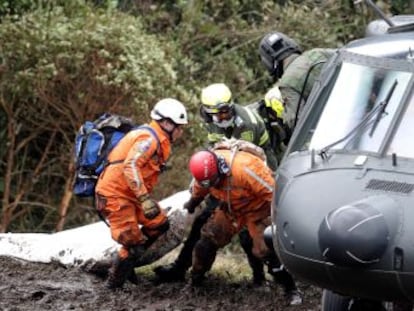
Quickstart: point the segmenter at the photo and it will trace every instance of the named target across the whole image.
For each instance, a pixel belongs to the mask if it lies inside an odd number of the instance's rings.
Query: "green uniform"
[[[304,84],[309,71],[311,68],[301,101],[301,107],[306,101],[310,93],[315,82],[319,76],[323,66],[323,63],[316,65],[312,68],[313,65],[321,62],[325,62],[334,54],[335,50],[333,49],[328,49],[316,48],[307,51],[300,55],[294,54],[291,56],[292,60],[287,59],[288,65],[284,69],[284,73],[277,83],[282,94],[285,105],[285,110],[283,118],[285,123],[292,129],[294,125],[296,112]]]
[[[206,123],[206,127],[208,132],[208,142],[212,145],[217,142],[218,142],[224,138],[233,138],[245,140],[251,142],[260,147],[263,148],[267,157],[268,166],[274,171],[277,167],[277,159],[271,147],[269,135],[267,131],[264,123],[260,116],[254,111],[238,104],[234,104],[235,116],[233,126],[226,128],[220,128],[212,122],[210,123]]]
[[[270,137],[270,141],[271,147],[279,163],[282,158],[287,145],[290,138],[290,130],[284,123],[282,119],[278,117],[274,110],[271,108],[266,106],[263,100],[248,105],[247,107],[252,110],[257,112],[257,113],[261,118],[263,120]]]

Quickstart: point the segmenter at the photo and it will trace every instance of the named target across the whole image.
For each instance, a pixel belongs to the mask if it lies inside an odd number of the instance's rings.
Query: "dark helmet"
[[[281,77],[283,73],[283,68],[282,61],[286,58],[293,54],[301,54],[301,51],[299,47],[296,42],[287,36],[279,32],[273,32],[264,36],[261,41],[259,47],[259,54],[262,62],[271,75],[277,78]]]

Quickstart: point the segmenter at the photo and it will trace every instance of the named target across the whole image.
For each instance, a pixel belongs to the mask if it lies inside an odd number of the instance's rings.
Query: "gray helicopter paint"
[[[372,284],[368,289],[367,297],[371,293],[375,298],[379,291],[383,290],[383,298],[394,299],[401,298],[401,293],[409,293],[407,297],[414,298],[414,291],[411,285],[404,285],[402,281],[393,287],[394,291],[388,288],[389,284],[383,289],[371,286],[382,282],[383,274],[393,273],[395,280],[404,279],[404,274],[410,274],[414,278],[414,247],[410,238],[414,236],[414,227],[407,223],[404,219],[414,219],[414,195],[413,191],[400,191],[398,187],[371,189],[367,187],[373,179],[391,183],[395,181],[395,172],[400,171],[402,176],[398,180],[399,184],[414,185],[414,168],[411,163],[402,163],[397,169],[393,168],[389,159],[389,165],[384,166],[380,159],[369,158],[365,167],[354,167],[352,163],[357,156],[337,154],[333,155],[328,163],[324,163],[323,167],[318,167],[300,172],[301,163],[309,163],[310,154],[297,156],[279,171],[278,180],[282,179],[290,182],[280,185],[279,196],[276,201],[278,222],[277,226],[280,234],[278,239],[282,257],[288,261],[298,257],[306,258],[310,263],[297,265],[299,270],[293,269],[287,264],[288,269],[303,278],[313,281],[317,280],[318,285],[325,288],[335,288],[343,277],[341,273],[336,274],[332,264],[325,262],[318,244],[317,232],[322,221],[329,212],[337,208],[359,200],[377,196],[385,205],[375,207],[385,216],[390,232],[390,243],[380,262],[372,265],[367,269],[348,270],[345,281],[354,284],[344,291],[342,287],[337,288],[342,292],[349,295],[358,295],[362,293],[361,288],[368,288],[361,280],[361,273],[369,273]],[[394,247],[407,250],[407,242],[409,251],[404,258],[404,265],[399,272],[394,270]],[[340,271],[347,267],[339,267]]]
[[[377,300],[414,300],[414,205],[414,158],[387,155],[386,150],[404,111],[413,94],[413,78],[409,83],[380,150],[377,153],[328,149],[325,155],[319,155],[320,150],[300,150],[300,128],[304,127],[318,108],[318,96],[333,76],[335,68],[345,60],[353,63],[410,72],[414,72],[413,57],[410,50],[414,50],[414,32],[405,32],[392,34],[378,35],[355,41],[340,49],[325,66],[304,108],[293,136],[276,175],[277,186],[272,206],[272,218],[277,230],[273,230],[273,242],[278,253],[286,267],[297,277],[324,288],[352,297],[359,297]],[[378,261],[370,264],[354,267],[332,263],[325,258],[319,244],[318,231],[322,223],[329,213],[341,208],[365,203],[373,207],[385,220],[389,234],[386,248]]]
[[[399,26],[403,26],[412,23],[414,23],[414,15],[403,15],[399,16],[394,16],[389,19],[394,23],[395,27],[390,27],[387,22],[381,19],[379,20],[375,20],[369,23],[367,27],[366,26],[365,36],[368,37],[387,34],[389,30],[390,31],[397,31]]]

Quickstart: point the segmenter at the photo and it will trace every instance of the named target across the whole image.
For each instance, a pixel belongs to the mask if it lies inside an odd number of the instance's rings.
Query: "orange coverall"
[[[261,159],[247,152],[239,151],[234,155],[233,163],[231,165],[232,151],[228,150],[216,150],[215,153],[224,157],[231,170],[216,186],[207,189],[201,187],[196,181],[192,186],[192,197],[196,198],[205,197],[209,192],[216,198],[225,203],[215,210],[202,230],[198,247],[196,246],[193,257],[193,272],[204,272],[210,269],[215,257],[215,253],[209,254],[202,250],[203,241],[208,240],[209,244],[212,244],[219,248],[229,244],[233,236],[246,226],[253,241],[253,254],[259,258],[263,258],[268,255],[269,251],[264,241],[263,230],[271,223],[270,218],[270,208],[273,191],[275,184],[271,171]]]
[[[149,220],[143,214],[139,198],[146,194],[150,194],[157,182],[163,166],[171,153],[171,146],[170,141],[166,134],[154,120],[149,125],[155,131],[160,143],[149,130],[144,128],[133,130],[126,135],[111,152],[108,158],[109,162],[124,161],[108,165],[100,176],[96,188],[96,200],[98,209],[109,222],[112,238],[122,245],[119,254],[120,258],[128,258],[128,248],[145,242],[147,237],[155,238],[161,234],[158,228],[168,221],[164,210],[153,219]],[[145,235],[137,225],[141,225]]]

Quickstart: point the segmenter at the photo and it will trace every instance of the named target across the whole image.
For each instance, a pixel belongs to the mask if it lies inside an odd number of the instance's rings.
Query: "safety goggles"
[[[206,113],[211,114],[225,114],[230,112],[231,110],[231,104],[227,102],[217,103],[214,107],[211,106],[203,105],[203,108]]]

